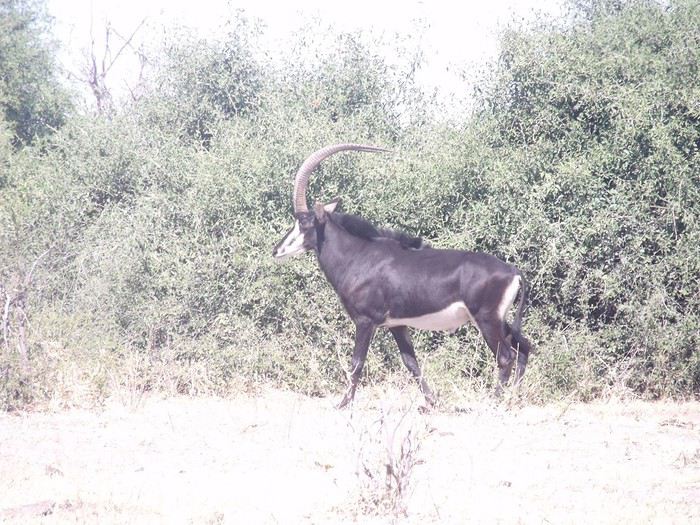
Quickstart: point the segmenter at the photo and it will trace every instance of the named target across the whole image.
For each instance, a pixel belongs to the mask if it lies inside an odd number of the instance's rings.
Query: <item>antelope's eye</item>
[[[313,226],[314,222],[312,216],[303,216],[298,219],[299,223],[303,230],[304,229],[309,229]]]

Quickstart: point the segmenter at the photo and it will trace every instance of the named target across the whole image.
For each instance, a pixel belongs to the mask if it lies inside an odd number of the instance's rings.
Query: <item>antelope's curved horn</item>
[[[295,214],[301,212],[309,212],[306,198],[306,193],[308,185],[308,181],[311,173],[324,159],[336,153],[349,150],[367,152],[387,152],[390,150],[374,146],[368,145],[344,143],[340,144],[330,145],[314,152],[306,159],[299,169],[296,175],[294,184],[293,197],[294,210]]]

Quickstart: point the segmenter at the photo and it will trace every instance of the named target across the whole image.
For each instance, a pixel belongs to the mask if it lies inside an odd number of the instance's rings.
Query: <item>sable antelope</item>
[[[308,209],[306,194],[310,173],[326,158],[341,151],[386,152],[383,148],[357,144],[338,144],[328,146],[315,152],[306,159],[297,172],[294,184],[293,199],[295,222],[291,229],[274,248],[273,256],[280,259],[313,250],[316,254],[319,265],[356,327],[350,385],[338,407],[342,408],[353,400],[371,340],[377,328],[384,327],[390,330],[397,344],[404,364],[417,380],[428,404],[434,405],[435,397],[422,375],[415,355],[408,328],[453,331],[468,322],[475,324],[495,356],[499,372],[499,391],[508,381],[515,363],[515,384],[520,381],[525,371],[531,344],[521,333],[522,318],[527,296],[526,280],[518,269],[489,254],[425,247],[421,239],[399,232],[379,229],[360,217],[335,212],[339,199],[323,204],[315,204],[313,212]],[[505,315],[520,288],[520,298],[512,325],[506,322]]]

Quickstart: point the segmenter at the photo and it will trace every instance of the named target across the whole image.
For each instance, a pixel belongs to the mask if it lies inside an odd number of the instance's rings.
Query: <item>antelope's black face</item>
[[[325,222],[325,213],[332,213],[337,207],[339,200],[337,199],[325,205],[317,205],[315,211],[309,212],[299,212],[295,214],[295,220],[294,225],[290,231],[277,243],[273,250],[273,256],[278,259],[284,259],[290,257],[315,249],[317,245],[317,224]]]
[[[313,212],[302,212],[296,214],[294,225],[273,249],[273,256],[278,259],[282,259],[294,256],[305,252],[314,249],[316,245],[316,240],[315,217]]]

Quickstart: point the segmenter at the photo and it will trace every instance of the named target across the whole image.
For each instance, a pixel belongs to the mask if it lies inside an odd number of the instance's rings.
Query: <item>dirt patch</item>
[[[584,405],[508,408],[487,402],[422,415],[416,400],[403,393],[365,390],[352,410],[336,411],[331,399],[315,399],[277,391],[228,399],[179,398],[146,400],[136,411],[113,405],[101,411],[0,414],[0,521],[11,523],[99,522],[104,523],[332,523],[360,521],[364,523],[473,523],[661,522],[692,523],[700,520],[700,404],[623,402]]]

